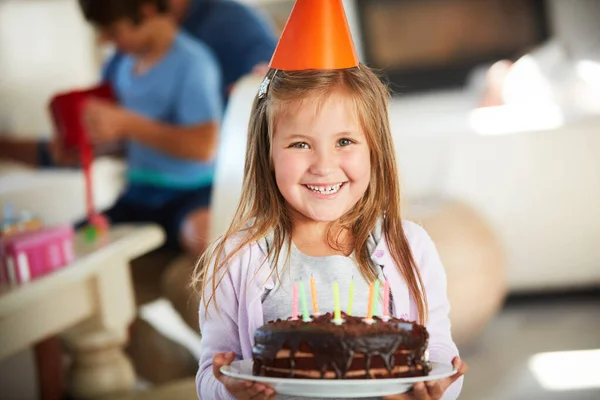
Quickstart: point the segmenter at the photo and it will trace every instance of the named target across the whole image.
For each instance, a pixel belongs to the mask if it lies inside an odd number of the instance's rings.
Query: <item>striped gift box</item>
[[[68,264],[74,259],[73,241],[74,231],[71,225],[44,228],[34,231],[25,232],[11,235],[0,240],[0,282],[11,285],[16,285],[28,282],[38,277],[54,271]]]

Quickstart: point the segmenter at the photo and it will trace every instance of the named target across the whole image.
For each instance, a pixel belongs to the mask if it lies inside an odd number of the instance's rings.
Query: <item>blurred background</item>
[[[389,113],[400,169],[406,217],[422,224],[434,239],[446,268],[454,336],[469,367],[461,399],[600,399],[600,84],[600,0],[346,0],[344,4],[361,61],[378,70],[394,92]],[[82,17],[76,0],[0,0],[0,140],[49,138],[53,129],[46,104],[55,93],[96,84],[103,61],[112,49],[102,45]],[[34,214],[47,224],[72,223],[85,215],[82,172],[72,169],[37,170],[8,159],[0,159],[0,202]],[[245,136],[251,103],[262,78],[249,75],[237,82],[231,93],[222,124],[213,197],[211,237],[219,236],[230,220],[241,189]],[[189,358],[173,356],[183,348],[197,358],[202,339],[180,319],[167,299],[151,294],[143,300],[137,299],[140,319],[157,333],[148,336],[146,346],[162,346],[159,335],[178,345],[168,363],[189,363]],[[193,368],[171,368],[183,372],[169,376],[137,367],[142,362],[160,370],[166,369],[145,351],[128,351],[137,370],[136,391],[109,398],[195,398]],[[0,361],[0,398],[46,398],[39,381],[39,370],[34,349],[21,349]],[[97,158],[93,174],[96,203],[102,208],[110,207],[123,187],[123,164],[113,158]],[[267,19],[276,35],[282,30],[294,2],[290,0],[243,0]],[[134,285],[143,285],[143,279],[134,273]],[[0,295],[14,295],[15,289]]]

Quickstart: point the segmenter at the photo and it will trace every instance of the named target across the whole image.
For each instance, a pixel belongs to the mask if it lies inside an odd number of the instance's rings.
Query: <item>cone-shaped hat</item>
[[[312,69],[339,69],[355,67],[359,65],[358,59],[344,10],[342,0],[297,0],[290,15],[269,66],[274,69],[289,71]]]

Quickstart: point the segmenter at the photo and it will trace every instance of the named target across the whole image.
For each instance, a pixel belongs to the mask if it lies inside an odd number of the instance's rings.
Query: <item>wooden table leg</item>
[[[58,338],[53,336],[42,341],[36,344],[34,348],[40,393],[40,400],[58,400],[63,398],[65,394],[64,378],[63,373],[63,354],[61,344]]]
[[[70,331],[63,337],[71,355],[73,361],[68,374],[69,391],[71,396],[77,399],[90,399],[133,390],[135,385],[135,374],[131,362],[122,351],[127,341],[127,334],[125,330],[119,332],[97,329],[88,326],[74,329]]]

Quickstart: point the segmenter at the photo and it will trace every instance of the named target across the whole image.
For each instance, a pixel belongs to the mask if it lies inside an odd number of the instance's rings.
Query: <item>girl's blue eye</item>
[[[305,142],[296,142],[298,143],[293,143],[290,147],[294,148],[303,149],[308,149],[309,147],[309,145]]]
[[[347,146],[354,143],[351,139],[343,138],[338,141],[338,145],[342,147]]]

